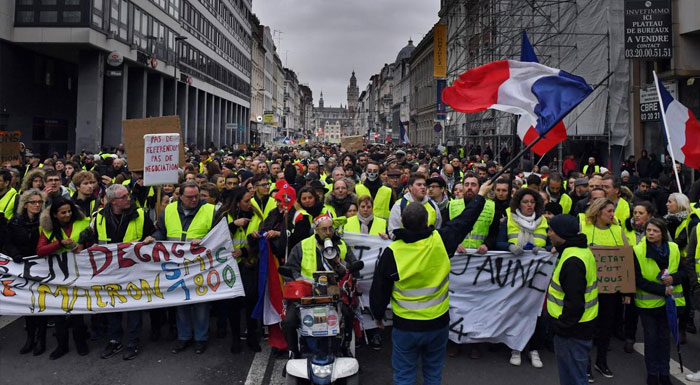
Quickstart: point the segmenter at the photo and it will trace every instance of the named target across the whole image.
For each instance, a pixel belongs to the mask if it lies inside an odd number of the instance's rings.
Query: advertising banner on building
[[[446,104],[442,100],[442,92],[447,86],[447,79],[436,79],[436,88],[437,92],[436,99],[436,120],[446,120],[447,115],[446,108]]]
[[[243,296],[244,292],[236,260],[232,256],[233,247],[227,224],[223,221],[213,228],[197,247],[187,242],[156,242],[146,245],[142,243],[131,243],[96,245],[77,254],[67,251],[43,257],[28,257],[18,263],[0,253],[0,315],[49,315],[86,314],[127,311],[184,305]]]
[[[624,6],[625,48],[625,58],[667,59],[672,57],[672,16],[670,0],[625,0]]]
[[[145,147],[144,158],[143,177],[145,186],[161,185],[166,184],[177,184],[178,180],[180,144],[180,134],[154,134],[144,136]]]
[[[651,84],[646,87],[640,87],[640,121],[645,122],[660,121],[661,119],[658,95],[654,84]],[[678,85],[676,81],[663,82],[663,85],[674,98],[678,99]]]
[[[443,24],[436,24],[434,27],[434,54],[433,52],[434,60],[434,77],[439,78],[445,78],[447,75],[447,51],[446,47],[447,31],[447,25]]]
[[[476,254],[474,250],[468,250],[468,254],[456,254],[451,260],[451,270],[449,278],[450,312],[450,340],[461,344],[485,342],[504,343],[512,349],[523,350],[525,346],[534,332],[537,318],[543,309],[546,293],[553,271],[557,256],[543,251],[537,254],[526,252],[519,256],[506,252],[490,251],[484,255]],[[362,296],[362,304],[369,308],[369,294],[374,273],[378,258],[391,242],[375,236],[345,233],[344,239],[357,258],[363,260],[365,265],[358,283]],[[369,311],[364,309],[364,326],[368,329],[376,327]]]

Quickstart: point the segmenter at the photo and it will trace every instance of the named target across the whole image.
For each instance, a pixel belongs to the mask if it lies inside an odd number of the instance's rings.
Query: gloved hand
[[[518,256],[522,254],[523,253],[523,249],[516,245],[512,244],[510,245],[509,245],[508,249],[513,255]]]
[[[535,246],[532,250],[532,252],[536,255],[541,251],[546,251],[546,249],[544,248]]]

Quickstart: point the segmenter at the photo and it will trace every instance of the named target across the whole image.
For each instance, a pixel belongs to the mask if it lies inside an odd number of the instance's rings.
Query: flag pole
[[[540,135],[532,142],[522,150],[515,156],[509,160],[506,165],[504,165],[502,169],[494,174],[495,175],[489,179],[493,183],[497,179],[511,167],[524,155],[536,144],[545,136]],[[604,82],[614,74],[614,71],[612,71],[604,78],[597,84],[593,87],[593,91],[600,87]],[[580,117],[582,113],[578,115]],[[578,119],[577,117],[574,121]]]
[[[671,141],[668,124],[667,124],[663,101],[661,97],[659,83],[657,75],[655,71],[653,71],[653,74],[656,88],[657,96],[659,100],[659,108],[661,112],[662,120],[666,135],[669,146],[668,145],[668,150],[672,159],[673,166],[673,171],[678,188],[678,192],[682,193],[681,185],[678,173],[675,167],[676,162],[672,144],[671,145]]]

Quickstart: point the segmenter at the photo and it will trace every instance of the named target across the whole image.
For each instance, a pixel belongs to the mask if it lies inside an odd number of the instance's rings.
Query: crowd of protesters
[[[469,151],[465,149],[407,148],[374,145],[352,154],[337,145],[320,144],[269,149],[252,147],[242,149],[189,147],[179,183],[158,188],[144,186],[139,165],[130,165],[123,147],[96,152],[53,154],[47,158],[26,149],[21,166],[0,165],[0,251],[17,261],[33,255],[40,257],[66,250],[77,252],[100,243],[169,240],[186,240],[197,244],[218,221],[227,221],[246,294],[244,298],[148,311],[151,341],[166,338],[174,341],[172,354],[192,347],[199,354],[206,351],[211,325],[217,338],[231,337],[231,353],[240,353],[242,340],[253,351],[259,351],[263,330],[251,314],[257,299],[258,238],[263,234],[269,239],[274,255],[282,260],[307,238],[314,236],[316,217],[330,215],[335,229],[395,239],[397,230],[403,227],[402,214],[408,204],[419,202],[426,208],[428,225],[437,229],[458,217],[479,193],[480,186],[502,169],[490,148]],[[681,343],[685,343],[688,333],[695,334],[693,292],[697,292],[700,207],[700,180],[692,184],[681,177],[680,192],[674,174],[676,168],[643,151],[637,160],[632,155],[621,164],[619,176],[590,156],[580,165],[572,155],[565,158],[560,171],[556,159],[544,167],[526,160],[497,178],[473,228],[457,248],[457,252],[503,250],[518,256],[525,252],[562,251],[565,247],[612,246],[634,246],[637,295],[601,294],[596,297],[597,318],[582,322],[583,308],[573,313],[567,301],[557,318],[544,311],[524,352],[512,350],[509,363],[519,367],[524,355],[536,369],[544,366],[538,350],[558,345],[554,335],[590,342],[596,347],[585,374],[588,382],[594,382],[594,370],[609,379],[615,375],[606,358],[612,337],[625,340],[624,351],[632,354],[638,325],[642,324],[649,384],[669,384],[669,325],[659,299],[670,295],[676,300]],[[41,355],[47,348],[47,327],[55,327],[56,345],[49,358],[56,360],[68,352],[70,329],[78,355],[89,355],[87,339],[106,341],[101,357],[106,359],[122,352],[123,359],[134,359],[141,348],[142,310],[89,316],[25,317],[27,338],[19,353]],[[585,287],[575,287],[563,278],[581,266],[570,263],[555,274],[566,293],[567,286],[583,299]],[[284,181],[296,191],[297,202],[291,208],[284,205],[284,198],[277,190],[276,181]],[[472,360],[483,357],[481,344],[466,345]],[[375,350],[382,347],[382,332],[374,332],[370,344]],[[445,353],[455,357],[464,346],[449,344]],[[700,382],[700,372],[688,375],[688,380]],[[557,219],[561,230],[548,225]],[[560,374],[567,364],[559,361]],[[653,273],[669,272],[661,278]],[[126,317],[126,332],[121,328]]]

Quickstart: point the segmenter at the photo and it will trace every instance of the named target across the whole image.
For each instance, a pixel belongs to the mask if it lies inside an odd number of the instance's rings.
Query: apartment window
[[[89,22],[90,0],[15,0],[15,25],[21,26],[32,25],[43,25],[62,26],[63,24],[73,26]]]
[[[93,0],[92,17],[92,25],[97,28],[102,30],[104,27],[104,0]]]

